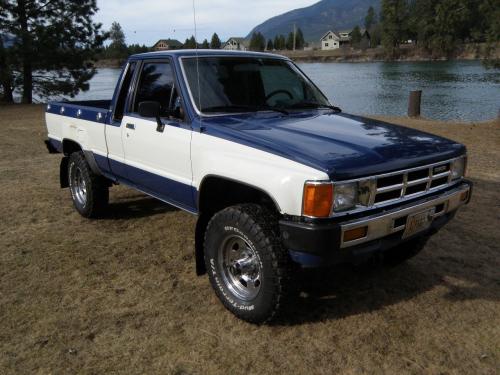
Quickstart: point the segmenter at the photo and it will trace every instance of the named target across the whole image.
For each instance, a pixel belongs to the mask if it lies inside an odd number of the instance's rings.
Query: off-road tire
[[[424,235],[425,236],[420,236],[403,243],[391,249],[387,250],[384,254],[384,263],[389,266],[394,267],[399,265],[414,257],[420,253],[423,249],[428,241],[429,237]]]
[[[83,152],[75,152],[70,155],[68,165],[68,179],[71,196],[75,208],[84,218],[95,218],[99,217],[104,213],[109,201],[109,186],[107,180],[102,176],[96,174],[92,171],[85,158]],[[76,178],[77,174],[79,176],[78,180],[85,185],[85,197],[83,198],[76,193],[78,183]]]
[[[227,208],[215,214],[209,222],[205,233],[204,248],[205,263],[211,284],[216,294],[226,308],[239,318],[248,322],[257,324],[266,323],[276,318],[289,301],[292,293],[291,275],[293,265],[280,240],[277,216],[264,207],[254,204],[244,204]],[[251,250],[258,261],[262,271],[258,294],[250,300],[243,299],[229,289],[227,279],[224,275],[224,266],[220,264],[222,245],[233,236],[240,236]],[[226,267],[226,272],[230,268]]]

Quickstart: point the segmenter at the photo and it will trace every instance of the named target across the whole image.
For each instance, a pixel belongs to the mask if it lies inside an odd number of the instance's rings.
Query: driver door
[[[190,153],[191,137],[191,128],[180,114],[175,118],[171,116],[173,106],[182,106],[182,100],[178,97],[173,67],[169,59],[162,60],[146,60],[141,64],[136,87],[136,91],[131,104],[130,112],[123,117],[122,130],[122,138],[125,160],[128,170],[128,179],[136,188],[167,202],[187,210],[194,211],[195,207],[194,195],[195,190],[192,186],[192,177]],[[157,125],[156,118],[142,118],[138,112],[139,102],[150,101],[159,102],[161,109],[161,120],[165,126],[161,129]]]

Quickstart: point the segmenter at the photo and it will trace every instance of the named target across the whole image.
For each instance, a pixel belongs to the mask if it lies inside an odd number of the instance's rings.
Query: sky
[[[192,0],[98,0],[99,11],[95,18],[96,21],[102,23],[104,29],[108,30],[113,21],[120,23],[125,33],[127,44],[145,44],[150,47],[160,39],[173,38],[183,42],[194,33],[193,6]],[[245,37],[253,27],[272,17],[291,10],[311,5],[319,0],[195,0],[197,35],[199,42],[206,38],[210,41],[212,34],[216,31],[223,42],[230,37]]]

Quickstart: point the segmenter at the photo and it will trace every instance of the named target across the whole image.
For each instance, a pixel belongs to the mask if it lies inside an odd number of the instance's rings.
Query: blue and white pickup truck
[[[149,53],[131,56],[123,69],[112,100],[77,102],[50,102],[46,110],[49,151],[63,154],[60,171],[61,188],[69,187],[75,208],[84,217],[93,218],[105,214],[111,185],[124,184],[198,216],[195,237],[196,270],[198,274],[208,273],[210,281],[222,303],[237,316],[250,322],[259,323],[270,321],[290,299],[294,275],[300,267],[315,267],[378,257],[394,265],[406,260],[422,249],[428,237],[453,218],[458,208],[470,200],[472,184],[464,179],[467,151],[463,145],[431,134],[343,113],[333,105],[293,62],[284,57],[269,54],[203,50],[185,51]]]

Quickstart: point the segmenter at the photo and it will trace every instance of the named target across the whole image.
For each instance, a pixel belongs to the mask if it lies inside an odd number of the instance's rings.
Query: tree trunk
[[[2,86],[3,92],[3,96],[1,100],[3,102],[9,103],[13,103],[13,94],[11,77],[9,76],[5,76],[1,78],[3,79],[0,83]]]
[[[12,78],[11,73],[8,66],[6,49],[4,49],[3,44],[1,37],[0,38],[0,85],[3,91],[3,95],[1,101],[11,103],[13,102]]]
[[[22,102],[24,103],[31,104],[32,102],[33,76],[32,67],[32,48],[31,37],[30,33],[28,29],[28,22],[26,8],[26,0],[18,0],[18,5],[17,9],[22,35],[22,49],[23,71],[23,93]]]

